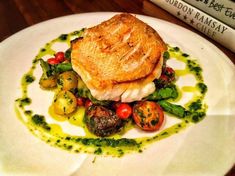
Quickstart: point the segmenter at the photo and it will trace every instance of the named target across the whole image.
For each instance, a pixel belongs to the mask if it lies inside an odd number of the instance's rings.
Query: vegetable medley
[[[22,95],[15,100],[16,105],[15,109],[18,117],[34,135],[50,145],[75,153],[89,153],[110,155],[119,157],[135,151],[141,153],[146,146],[171,136],[204,119],[206,114],[207,106],[204,100],[207,91],[207,87],[203,79],[202,69],[197,60],[185,53],[177,47],[172,47],[168,45],[167,52],[164,53],[164,60],[162,74],[160,78],[153,81],[156,87],[156,91],[139,101],[130,103],[126,103],[111,101],[100,101],[94,98],[80,77],[72,68],[70,59],[71,49],[68,49],[64,52],[56,52],[53,48],[54,43],[63,43],[70,47],[71,42],[74,38],[81,37],[84,29],[66,34],[62,34],[44,45],[32,61],[32,65],[26,73],[22,76],[21,85]],[[40,63],[42,70],[42,75],[39,81],[40,87],[45,90],[52,90],[54,94],[51,105],[48,109],[50,116],[57,121],[62,122],[66,121],[78,129],[83,128],[85,133],[71,134],[63,129],[63,124],[52,122],[45,115],[36,113],[28,106],[35,101],[29,97],[29,87],[38,78],[35,74],[35,70]],[[132,128],[147,131],[159,131],[153,135],[141,137],[127,138],[129,132]],[[177,78],[182,76],[183,80],[188,75],[193,76],[196,82],[192,85],[188,84],[184,84],[177,87]],[[181,119],[176,124],[162,128],[166,119],[165,113],[172,114],[174,118]],[[169,58],[180,62],[184,64],[184,68],[174,70],[166,65]],[[185,92],[192,94],[192,97],[182,106],[175,103],[181,100]],[[167,117],[167,123],[171,121],[171,117]],[[49,60],[44,56],[50,56]]]
[[[154,80],[156,88],[155,92],[143,99],[143,100],[130,103],[126,103],[111,101],[100,101],[94,98],[78,74],[72,69],[71,60],[71,50],[70,48],[65,52],[60,51],[46,61],[40,58],[40,63],[43,73],[39,82],[42,89],[55,89],[56,87],[57,92],[52,105],[55,113],[59,115],[68,115],[74,113],[78,107],[84,106],[86,110],[84,121],[89,131],[98,136],[105,137],[121,131],[126,122],[131,121],[140,129],[146,131],[155,131],[160,129],[164,121],[164,111],[165,111],[181,118],[183,118],[188,112],[183,106],[173,104],[167,101],[169,99],[176,99],[178,96],[178,92],[174,83],[176,79],[174,70],[166,65],[166,62],[169,57],[169,52],[164,52],[164,62],[161,75],[159,79]]]

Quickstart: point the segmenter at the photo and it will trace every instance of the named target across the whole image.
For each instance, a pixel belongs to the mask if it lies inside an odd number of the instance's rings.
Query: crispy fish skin
[[[94,89],[93,94],[98,91],[105,92],[112,90],[118,91],[116,98],[122,95],[128,88],[133,87],[138,89],[138,84],[148,84],[161,75],[162,59],[162,53],[166,50],[166,46],[164,42],[155,30],[129,13],[123,13],[117,15],[106,21],[96,26],[86,29],[83,38],[72,43],[72,64],[74,69],[82,78],[89,89]],[[98,97],[100,95],[92,95],[99,99],[106,99]],[[114,99],[115,97],[110,98]]]

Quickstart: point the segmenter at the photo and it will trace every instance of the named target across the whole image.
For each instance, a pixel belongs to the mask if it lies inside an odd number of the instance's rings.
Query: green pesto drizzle
[[[122,134],[136,127],[130,119],[121,132],[110,137],[100,138],[90,133],[83,121],[83,117],[85,113],[85,109],[82,107],[77,109],[76,112],[66,116],[60,116],[55,114],[52,106],[48,108],[50,116],[59,122],[56,124],[48,124],[44,115],[34,114],[32,110],[26,110],[25,107],[33,101],[28,96],[28,88],[36,79],[34,75],[34,71],[38,65],[39,59],[47,55],[54,55],[56,51],[51,48],[53,44],[58,42],[65,43],[70,47],[70,41],[72,37],[81,37],[84,30],[80,30],[67,34],[63,34],[45,45],[39,52],[32,62],[32,65],[28,72],[24,74],[21,80],[21,84],[22,96],[14,101],[16,102],[15,107],[16,113],[19,118],[35,136],[41,139],[51,145],[75,153],[92,153],[98,155],[105,154],[103,155],[122,156],[127,153],[136,152],[142,153],[144,148],[151,143],[164,139],[178,133],[194,123],[198,122],[204,118],[207,106],[203,101],[207,88],[203,81],[202,70],[199,64],[187,54],[182,52],[178,47],[172,47],[168,46],[168,52],[164,52],[164,58],[174,58],[186,64],[184,70],[176,70],[176,76],[182,76],[190,74],[194,75],[197,82],[195,86],[185,86],[181,88],[177,88],[179,91],[179,97],[173,101],[177,102],[181,97],[184,92],[190,92],[194,95],[192,99],[183,106],[190,112],[184,117],[179,119],[183,121],[159,132],[152,137],[144,137],[131,139],[127,138],[122,138]],[[75,136],[64,133],[59,123],[64,121],[67,121],[71,124],[84,129],[86,136]]]
[[[185,120],[186,120],[193,123],[196,123],[200,121],[204,118],[206,114],[207,106],[203,101],[204,98],[207,91],[207,87],[205,83],[204,82],[202,74],[202,69],[196,59],[192,59],[189,55],[183,52],[177,47],[169,47],[168,50],[170,57],[182,62],[185,63],[185,68],[181,70],[175,70],[176,74],[176,76],[184,76],[190,74],[194,76],[197,82],[194,86],[184,86],[181,88],[181,92],[188,92],[193,93],[193,98],[188,102],[183,106],[190,112],[186,115]]]

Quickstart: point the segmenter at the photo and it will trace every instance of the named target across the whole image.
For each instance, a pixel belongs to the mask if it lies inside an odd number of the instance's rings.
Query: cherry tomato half
[[[139,127],[143,130],[148,131],[155,131],[159,129],[161,127],[164,120],[164,114],[162,109],[159,104],[156,103],[152,101],[140,101],[135,104],[133,108],[133,118],[138,127]]]
[[[55,59],[58,60],[59,63],[63,62],[65,59],[65,57],[64,52],[57,52],[55,55]]]
[[[132,109],[130,105],[126,103],[122,103],[118,105],[116,111],[117,116],[122,119],[127,119],[132,113]]]
[[[83,97],[78,97],[77,100],[77,105],[80,106],[84,106],[85,100]]]
[[[52,65],[59,64],[60,62],[55,58],[49,58],[47,61],[48,63]]]
[[[85,101],[85,108],[88,108],[93,105],[92,101],[88,99]]]

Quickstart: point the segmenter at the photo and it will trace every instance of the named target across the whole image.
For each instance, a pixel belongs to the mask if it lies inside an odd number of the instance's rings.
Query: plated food
[[[142,152],[143,148],[148,144],[166,138],[203,119],[207,108],[203,101],[207,88],[203,80],[201,66],[187,54],[183,52],[177,47],[172,47],[164,43],[156,31],[146,24],[130,14],[119,14],[95,27],[84,29],[67,34],[63,34],[45,45],[36,56],[30,69],[22,78],[22,89],[23,95],[16,102],[18,109],[21,114],[20,118],[34,134],[50,144],[76,153],[81,152],[119,156],[134,151]],[[55,94],[52,104],[48,109],[51,117],[46,117],[25,108],[32,102],[27,93],[28,86],[37,79],[33,74],[34,69],[40,64],[42,69],[42,75],[39,81],[41,88],[48,90],[52,90]],[[64,132],[60,127],[60,121],[67,121],[71,124],[83,129],[86,134],[71,135]],[[195,86],[187,86],[181,89],[177,87],[177,78],[188,74],[193,75],[196,82]],[[145,131],[158,131],[151,136],[132,138],[122,137],[135,128]],[[165,116],[163,111],[172,114],[183,121],[163,130]],[[173,103],[180,99],[184,91],[192,91],[195,96],[184,106]],[[167,62],[171,57],[185,64],[185,68],[180,71],[167,66]],[[67,51],[54,51],[51,46],[56,43],[68,43]],[[48,118],[52,118],[59,123],[48,123]],[[44,59],[48,55],[53,57]]]

